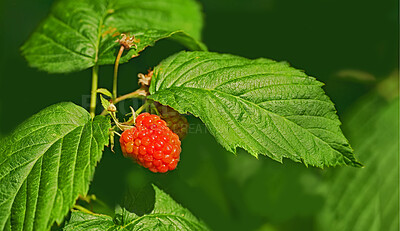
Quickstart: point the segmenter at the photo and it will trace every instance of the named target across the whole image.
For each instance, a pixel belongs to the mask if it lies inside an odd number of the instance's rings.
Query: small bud
[[[108,107],[107,110],[107,111],[112,112],[116,112],[117,110],[115,105],[111,103]]]

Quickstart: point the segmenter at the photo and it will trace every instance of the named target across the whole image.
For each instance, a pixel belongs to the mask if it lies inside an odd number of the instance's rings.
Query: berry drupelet
[[[148,113],[142,113],[137,117],[135,126],[123,132],[120,139],[121,147],[123,153],[125,157],[129,157],[135,160],[139,164],[154,172],[159,172],[164,173],[170,170],[174,170],[176,167],[179,161],[181,149],[181,143],[178,136],[168,128],[166,122],[156,115],[152,115]]]
[[[161,119],[162,119],[166,122],[168,127],[175,133],[179,136],[180,140],[181,140],[186,137],[189,128],[189,124],[187,120],[184,116],[180,115],[179,112],[168,106],[165,106],[160,104],[156,104],[157,109],[160,114]]]

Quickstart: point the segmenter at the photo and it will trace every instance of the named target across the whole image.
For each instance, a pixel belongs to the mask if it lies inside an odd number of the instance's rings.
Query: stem
[[[114,99],[113,102],[115,104],[116,104],[124,100],[132,98],[140,98],[144,97],[143,94],[143,90],[139,89],[135,91],[122,96]],[[106,115],[107,113],[107,111],[105,110],[100,114],[102,115]]]
[[[153,103],[151,104],[150,105],[152,111],[153,109],[155,113],[159,116],[160,116],[160,113],[154,104]]]
[[[113,84],[113,102],[117,97],[117,82],[118,72],[119,62],[121,57],[124,50],[124,46],[121,45],[120,49],[119,50],[118,54],[115,61],[114,71]]]
[[[104,207],[108,207],[106,208],[110,209],[106,203],[99,199],[93,194],[91,195],[84,196],[80,195],[79,194],[79,199],[86,202],[86,203],[90,204],[94,202],[95,202]],[[76,204],[75,206],[79,206],[82,207],[82,206]]]
[[[90,109],[90,114],[93,119],[95,115],[96,104],[97,98],[98,78],[98,67],[99,66],[95,65],[92,70],[92,87],[91,92]]]
[[[144,109],[146,109],[151,103],[148,101],[146,101],[145,104],[143,104],[138,110],[137,109],[135,113],[137,117]]]
[[[73,208],[79,210],[79,211],[91,214],[96,214],[91,211],[79,205],[74,205]]]
[[[132,98],[140,98],[144,97],[142,93],[141,89],[139,89],[135,91],[122,96],[117,98],[112,102],[115,104],[116,104],[124,100]]]

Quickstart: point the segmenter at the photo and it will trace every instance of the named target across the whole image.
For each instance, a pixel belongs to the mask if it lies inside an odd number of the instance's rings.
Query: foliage
[[[22,47],[22,53],[32,67],[52,73],[62,73],[83,70],[97,65],[114,64],[119,45],[115,41],[121,33],[125,33],[135,35],[137,48],[125,53],[120,62],[125,62],[140,54],[138,53],[161,39],[170,37],[193,49],[205,49],[203,45],[197,41],[200,37],[200,31],[202,27],[202,20],[198,5],[192,0],[154,0],[150,1],[130,0],[89,0],[81,1],[61,0],[54,5],[49,15],[34,32],[31,37]]]
[[[244,148],[256,157],[260,154],[268,155],[272,159],[282,162],[283,157],[289,158],[298,162],[319,167],[340,165],[345,164],[356,166],[362,166],[355,159],[350,146],[339,128],[340,124],[333,104],[321,88],[323,84],[284,63],[280,63],[266,59],[250,60],[236,56],[205,52],[182,52],[165,60],[156,68],[153,80],[150,87],[150,98],[172,107],[182,113],[190,113],[201,118],[209,130],[226,149],[233,152],[238,147]]]
[[[366,165],[364,169],[346,167],[333,172],[325,185],[320,183],[322,170],[313,167],[349,166],[362,167],[340,127],[341,123],[333,103],[322,88],[323,83],[284,62],[261,58],[252,60],[233,55],[209,52],[201,41],[202,19],[201,8],[195,0],[60,0],[55,3],[47,18],[40,24],[21,48],[22,53],[30,66],[51,73],[68,73],[93,68],[90,114],[81,107],[69,102],[49,106],[23,123],[10,135],[0,139],[0,230],[48,230],[56,224],[67,230],[208,230],[207,226],[165,193],[154,186],[155,195],[154,204],[137,199],[131,209],[126,202],[113,216],[98,214],[87,194],[97,164],[102,157],[104,146],[114,147],[114,136],[132,125],[135,111],[125,117],[114,110],[117,103],[132,98],[145,99],[145,103],[135,113],[145,110],[155,113],[154,101],[169,106],[183,114],[190,114],[201,119],[194,122],[202,126],[227,150],[236,154],[238,148],[242,148],[257,158],[237,157],[235,161],[226,155],[214,155],[215,152],[225,153],[214,140],[208,139],[208,134],[188,137],[195,149],[188,153],[183,145],[182,166],[169,175],[159,176],[143,171],[142,177],[150,183],[158,182],[174,194],[189,192],[191,204],[189,209],[203,215],[212,214],[208,220],[215,228],[217,223],[230,230],[241,229],[287,230],[296,226],[293,221],[305,219],[310,230],[313,217],[322,210],[317,222],[321,229],[364,230],[368,227],[378,230],[395,230],[398,226],[398,189],[396,185],[399,159],[393,154],[398,152],[398,133],[387,124],[398,116],[398,101],[387,106],[379,100],[368,100],[371,105],[355,110],[353,119],[348,123],[350,136]],[[146,75],[139,74],[140,88],[118,98],[117,89],[118,65],[138,56],[146,48],[165,38],[172,39],[194,51],[182,51],[167,58]],[[98,66],[114,63],[113,91],[98,87]],[[108,116],[95,115],[98,93],[106,96],[100,98]],[[282,165],[263,156],[282,163],[285,157],[312,167],[308,169],[291,162]],[[127,36],[132,39],[132,47],[126,47],[119,42]],[[201,195],[209,198],[204,211],[193,206],[203,204]],[[119,171],[112,176],[112,181],[118,181],[118,173],[124,173],[124,167],[118,166]],[[201,192],[196,189],[196,185],[207,185],[207,190]],[[185,162],[185,155],[196,156],[191,163]],[[321,205],[325,195],[327,204]],[[110,187],[119,193],[122,189]],[[140,179],[138,174],[131,182]],[[81,206],[83,200],[89,206]],[[287,210],[292,205],[297,209]],[[117,146],[117,153],[117,157],[121,156]],[[117,203],[109,203],[110,208]]]
[[[399,226],[399,132],[399,102],[398,98],[388,102],[378,94],[374,93],[361,102],[351,111],[347,126],[350,138],[353,142],[355,150],[359,153],[359,157],[365,164],[365,168],[356,171],[347,168],[339,169],[332,174],[327,181],[326,192],[326,204],[322,212],[319,217],[319,224],[320,230],[384,230],[393,231],[398,230]]]
[[[169,196],[155,186],[153,186],[155,193],[155,201],[154,208],[150,213],[139,216],[124,209],[120,209],[117,213],[114,219],[108,216],[96,214],[91,214],[77,211],[73,211],[70,221],[67,224],[64,229],[66,231],[74,230],[78,231],[95,230],[122,230],[126,231],[143,230],[208,230],[208,228],[200,221],[192,215],[189,211],[178,204]]]
[[[75,202],[79,195],[85,195],[89,188],[89,183],[93,177],[95,166],[101,158],[104,145],[108,145],[108,131],[111,125],[105,117],[99,116],[92,120],[88,112],[82,108],[71,103],[59,103],[46,108],[23,123],[8,137],[3,140],[0,149],[0,215],[0,229],[8,228],[14,230],[44,230],[52,225],[54,221],[61,223],[64,217]]]

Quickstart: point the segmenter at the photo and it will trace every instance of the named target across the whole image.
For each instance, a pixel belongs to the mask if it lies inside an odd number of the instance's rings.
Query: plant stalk
[[[124,100],[132,98],[142,98],[144,97],[141,89],[139,89],[135,91],[124,95],[114,99],[113,102],[115,104],[116,104]],[[106,110],[102,110],[104,111],[100,114],[102,115],[106,115],[107,113],[107,111]]]
[[[119,50],[118,54],[115,61],[114,71],[113,84],[113,102],[117,97],[117,86],[118,72],[119,62],[124,50],[124,46],[122,44]]]
[[[82,212],[90,214],[96,214],[91,211],[87,209],[82,206],[78,205],[74,205],[73,208]]]
[[[116,104],[124,100],[132,98],[142,98],[144,97],[141,91],[139,90],[141,89],[139,89],[135,91],[122,96],[117,98],[112,102],[115,104]]]
[[[95,117],[95,113],[97,98],[98,79],[98,67],[99,66],[95,65],[92,70],[92,87],[91,91],[90,108],[90,114],[93,119]]]
[[[151,104],[150,101],[147,100],[139,109],[138,107],[138,111],[137,109],[135,113],[136,115],[137,116],[145,109]]]

